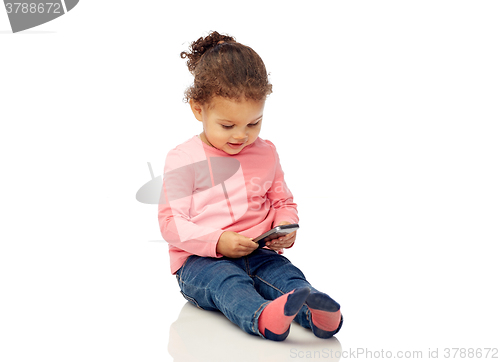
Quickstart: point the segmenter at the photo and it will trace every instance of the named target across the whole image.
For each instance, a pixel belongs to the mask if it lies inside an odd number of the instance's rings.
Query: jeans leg
[[[264,249],[258,249],[247,257],[251,276],[254,280],[256,290],[266,299],[273,300],[297,288],[306,287],[310,288],[312,293],[317,291],[307,280],[301,270],[296,267],[285,257],[273,251]],[[294,320],[305,328],[311,329],[311,314],[308,307],[304,305]]]
[[[253,281],[244,269],[241,259],[198,257],[200,256],[190,256],[184,265],[177,273],[177,277],[182,293],[187,300],[202,309],[211,310],[219,310],[230,320],[248,333],[262,336],[258,329],[258,318],[264,308],[269,302],[260,295],[254,288]]]

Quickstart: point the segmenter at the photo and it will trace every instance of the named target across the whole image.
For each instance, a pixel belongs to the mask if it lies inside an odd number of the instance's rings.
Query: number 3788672
[[[4,3],[8,14],[12,13],[19,14],[25,14],[46,13],[61,13],[61,3]]]

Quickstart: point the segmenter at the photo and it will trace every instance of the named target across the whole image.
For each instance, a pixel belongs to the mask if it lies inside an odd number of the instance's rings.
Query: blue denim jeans
[[[194,255],[190,256],[176,274],[182,295],[190,302],[201,309],[210,310],[219,310],[230,320],[249,334],[262,336],[258,329],[258,319],[265,306],[278,297],[300,287],[309,287],[312,292],[317,291],[309,283],[301,271],[291,263],[288,259],[274,251],[265,249],[258,249],[250,255],[235,259],[225,257],[219,258],[200,257]],[[311,328],[311,315],[308,307],[304,305],[294,320],[306,328]]]

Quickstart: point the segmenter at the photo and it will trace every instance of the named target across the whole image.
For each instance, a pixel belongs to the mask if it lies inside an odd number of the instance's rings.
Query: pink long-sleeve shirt
[[[190,255],[219,258],[223,256],[215,251],[220,235],[225,231],[233,231],[251,238],[255,238],[283,221],[298,223],[297,205],[293,201],[292,194],[286,185],[275,146],[269,141],[259,138],[234,156],[203,143],[197,135],[168,152],[165,165],[163,179],[163,190],[159,205],[158,219],[162,236],[169,244],[170,265],[172,274],[176,272]]]

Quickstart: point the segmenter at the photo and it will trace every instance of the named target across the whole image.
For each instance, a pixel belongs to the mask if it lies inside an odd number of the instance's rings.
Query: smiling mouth
[[[239,148],[245,143],[232,143],[228,142],[227,144],[232,148]]]

